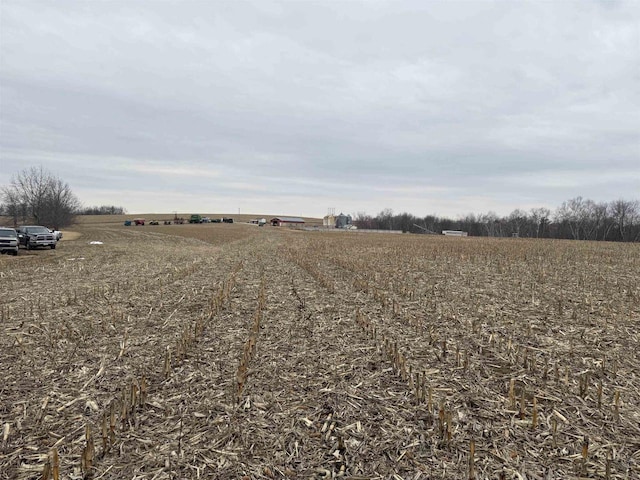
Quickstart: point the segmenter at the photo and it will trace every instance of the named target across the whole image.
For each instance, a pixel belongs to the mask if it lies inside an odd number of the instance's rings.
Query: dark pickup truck
[[[56,236],[47,228],[43,226],[21,226],[16,229],[18,234],[19,244],[24,246],[28,250],[41,247],[48,247],[55,250],[57,241]]]

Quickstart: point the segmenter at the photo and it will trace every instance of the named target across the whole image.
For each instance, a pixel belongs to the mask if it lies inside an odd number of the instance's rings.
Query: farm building
[[[275,217],[277,218],[272,218],[270,222],[272,226],[298,226],[296,225],[302,226],[306,222],[302,218],[298,217]]]
[[[329,214],[323,217],[323,227],[327,228],[331,228],[335,227],[336,219],[335,215],[331,214]]]
[[[468,232],[456,230],[444,230],[443,229],[442,234],[446,236],[457,236],[464,237],[468,236]]]
[[[330,213],[323,218],[323,227],[328,228],[339,228],[348,229],[352,228],[352,216],[341,213],[337,216],[332,213]]]
[[[349,228],[352,224],[352,218],[350,215],[346,215],[342,213],[340,213],[335,219],[335,227],[338,228]]]

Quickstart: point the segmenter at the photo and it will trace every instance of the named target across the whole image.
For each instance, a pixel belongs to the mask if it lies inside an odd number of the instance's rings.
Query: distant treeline
[[[106,205],[100,206],[83,207],[76,213],[79,215],[123,215],[127,213],[126,209],[120,206]]]
[[[69,210],[64,219],[51,220],[47,220],[52,216],[49,212],[58,212],[53,208],[46,208],[47,204],[41,202],[41,206],[42,213],[38,216],[34,215],[30,209],[27,202],[12,204],[0,204],[0,216],[5,216],[14,217],[14,224],[29,222],[32,219],[38,223],[66,226],[72,223],[73,216],[82,215],[123,215],[127,213],[126,209],[122,207],[109,205],[85,207],[80,206],[74,210]],[[43,218],[44,222],[38,219]]]
[[[359,229],[385,229],[416,233],[440,233],[444,230],[464,230],[471,236],[547,238],[633,242],[640,241],[640,202],[636,200],[618,200],[606,203],[599,203],[579,197],[564,202],[555,211],[545,208],[535,208],[528,211],[517,209],[502,218],[493,212],[482,214],[469,214],[456,220],[435,215],[418,217],[408,213],[394,214],[391,209],[386,209],[373,217],[361,211],[354,216],[353,222]]]

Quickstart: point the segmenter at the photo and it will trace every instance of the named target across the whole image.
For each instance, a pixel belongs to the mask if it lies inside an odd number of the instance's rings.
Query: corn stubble
[[[636,246],[569,242],[353,234],[275,233],[268,228],[243,231],[234,243],[214,239],[217,230],[204,225],[202,229],[131,230],[92,226],[107,242],[99,257],[88,249],[68,255],[59,261],[37,258],[17,276],[7,271],[12,287],[20,287],[19,277],[34,268],[54,271],[61,279],[59,287],[27,299],[14,294],[0,303],[0,318],[6,330],[0,354],[8,368],[7,397],[13,406],[2,419],[0,468],[13,478],[147,478],[216,477],[217,472],[241,471],[250,478],[302,478],[304,473],[329,478],[483,478],[587,478],[630,479],[639,477],[640,369],[638,358],[640,303],[640,260]],[[298,379],[307,395],[294,404],[284,401],[299,385],[270,390],[260,359],[271,358],[287,373],[298,367],[263,350],[274,343],[272,325],[291,321],[279,313],[289,301],[296,316],[290,350],[322,352],[318,358],[301,358]],[[239,304],[232,299],[251,284],[254,292],[242,328],[237,328],[226,358],[209,358],[212,325],[220,326]],[[221,390],[191,405],[198,378],[220,373]],[[284,280],[271,272],[270,262],[282,262],[297,277]],[[161,423],[178,416],[162,441],[152,438]],[[126,458],[152,463],[148,473],[120,463]],[[258,467],[250,462],[271,456],[290,460]],[[369,385],[365,376],[349,384],[358,371],[374,372],[377,384]],[[275,434],[283,440],[266,448],[259,435]],[[340,407],[349,410],[354,405],[361,418],[341,418]],[[85,282],[100,265],[107,265],[93,286]],[[257,257],[263,270],[255,279],[241,272],[254,271]],[[392,459],[399,473],[383,470],[386,456]],[[366,363],[346,363],[355,353],[367,358]],[[28,375],[35,375],[47,388],[35,388]],[[183,236],[187,246],[174,247],[175,235]],[[190,458],[188,452],[197,445],[208,445]],[[289,296],[273,297],[273,291],[294,292]],[[171,406],[174,397],[183,399],[178,410]],[[314,379],[324,379],[322,388],[312,388]],[[379,426],[368,421],[370,409]],[[108,248],[109,241],[128,248]],[[404,398],[403,410],[392,406]],[[298,327],[308,333],[295,336]]]
[[[432,391],[445,391],[446,400],[439,400],[434,440],[443,448],[448,448],[479,431],[492,442],[472,442],[472,460],[479,447],[485,466],[478,469],[498,476],[500,469],[490,469],[496,459],[514,472],[527,473],[527,463],[548,475],[562,471],[588,476],[605,474],[607,478],[628,478],[637,468],[633,459],[638,453],[627,449],[625,461],[620,457],[614,474],[609,445],[625,450],[623,439],[639,437],[640,430],[631,417],[637,417],[638,400],[628,398],[628,419],[621,412],[621,385],[637,389],[637,381],[631,377],[621,378],[614,364],[624,362],[627,374],[639,371],[637,361],[625,348],[603,349],[605,343],[627,344],[623,336],[639,337],[630,327],[638,316],[638,279],[631,274],[618,278],[613,286],[602,283],[601,273],[592,280],[589,273],[598,245],[585,245],[582,272],[573,267],[567,276],[559,267],[571,255],[579,254],[581,247],[570,243],[559,245],[549,243],[477,241],[454,246],[467,254],[442,255],[453,243],[444,241],[430,245],[434,251],[423,255],[429,260],[419,262],[424,294],[418,307],[411,301],[421,289],[415,285],[399,286],[409,272],[402,264],[417,263],[413,257],[376,258],[376,272],[362,255],[358,255],[342,244],[322,259],[350,272],[355,289],[368,294],[378,308],[356,310],[355,319],[403,381],[411,371],[407,386],[419,405],[427,401],[427,426],[434,419]],[[459,396],[474,384],[472,404],[487,404],[486,412],[475,419]],[[610,432],[594,453],[584,432]],[[611,258],[638,266],[638,255],[625,260],[610,252]],[[456,417],[472,422],[450,427]],[[469,464],[469,478],[475,478],[475,465]],[[505,399],[502,409],[495,401],[503,394]],[[507,384],[503,393],[492,385]],[[575,434],[587,440],[576,445]],[[428,366],[439,372],[428,376]],[[618,295],[623,283],[625,296]],[[604,401],[608,389],[611,402]],[[455,361],[449,353],[455,348]],[[473,268],[484,264],[484,271]],[[470,260],[459,265],[460,258]],[[447,270],[433,264],[447,265]],[[522,455],[529,450],[529,460]],[[433,280],[432,272],[441,276]]]

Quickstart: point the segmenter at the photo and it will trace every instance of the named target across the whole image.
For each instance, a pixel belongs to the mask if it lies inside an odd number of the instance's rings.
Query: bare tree
[[[610,208],[611,214],[620,240],[624,241],[633,240],[628,233],[630,226],[637,222],[640,215],[640,203],[637,201],[630,201],[619,199],[611,203]]]
[[[550,209],[543,207],[538,208],[532,208],[530,211],[530,218],[532,223],[535,230],[535,238],[539,238],[545,236],[545,231],[550,221],[551,213]]]
[[[507,219],[508,223],[511,228],[511,233],[517,236],[521,236],[522,230],[528,221],[527,213],[519,209],[514,209],[509,215]]]
[[[358,211],[353,217],[353,224],[361,229],[369,229],[373,228],[373,221],[374,223],[373,217],[367,214],[363,211]]]
[[[490,211],[480,216],[480,221],[482,222],[486,232],[486,235],[491,237],[498,236],[502,236],[502,232],[500,219],[495,212]]]
[[[597,231],[599,224],[599,216],[597,204],[593,201],[589,199],[583,201],[582,208],[580,212],[580,226],[582,230],[582,238],[586,240],[596,240]]]
[[[45,223],[57,229],[63,226],[70,225],[73,221],[75,215],[80,207],[80,203],[68,184],[60,179],[51,177],[50,181],[49,190],[45,200],[45,210],[44,214],[46,219]]]
[[[377,216],[378,224],[378,229],[386,229],[391,230],[393,227],[393,210],[389,208],[386,208],[380,212]]]
[[[612,226],[610,221],[609,212],[609,205],[606,203],[592,203],[590,213],[592,226],[593,236],[591,239],[596,240],[606,240],[607,237]]]
[[[67,183],[54,176],[41,167],[31,167],[20,172],[13,177],[10,185],[2,188],[1,193],[10,215],[12,216],[16,225],[21,216],[23,222],[30,218],[36,223],[56,228],[60,228],[71,224],[75,214],[80,206],[80,203]]]
[[[2,197],[5,203],[3,207],[3,213],[12,218],[14,227],[17,226],[20,221],[25,222],[28,217],[27,211],[28,211],[27,205],[23,202],[18,193],[17,190],[7,187],[2,189]]]
[[[562,203],[562,205],[556,210],[556,221],[560,223],[565,223],[569,227],[572,239],[579,240],[582,238],[583,224],[587,207],[582,197],[579,196]]]
[[[459,219],[459,225],[461,229],[467,232],[471,236],[482,236],[482,228],[480,222],[480,217],[472,213],[468,213]]]

